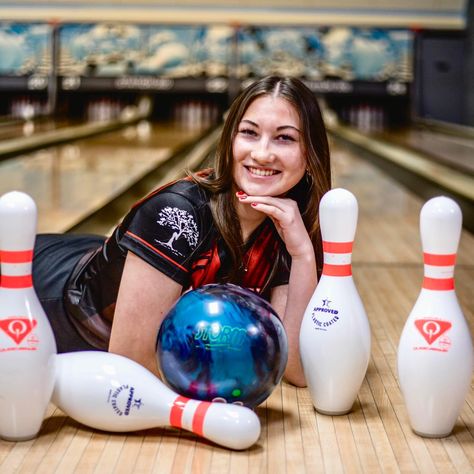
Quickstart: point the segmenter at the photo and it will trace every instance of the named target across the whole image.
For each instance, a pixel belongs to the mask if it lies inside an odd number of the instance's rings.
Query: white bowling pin
[[[398,348],[398,374],[411,425],[415,433],[427,437],[444,437],[451,433],[470,386],[474,361],[471,336],[457,299],[454,287],[454,267],[462,226],[462,213],[456,202],[446,197],[436,197],[428,201],[423,207],[420,214],[420,228],[424,260],[424,277],[421,291],[403,329]]]
[[[70,417],[88,426],[105,431],[122,432],[139,430],[162,426],[171,426],[191,431],[216,443],[237,450],[246,449],[256,442],[260,434],[260,423],[256,414],[248,408],[231,404],[215,403],[193,400],[179,395],[171,390],[149,371],[137,363],[120,355],[97,351],[85,351],[57,355],[56,378],[52,401]]]
[[[352,247],[356,230],[358,214],[357,201],[353,194],[344,189],[339,188],[328,191],[321,200],[319,212],[324,254],[324,264],[321,278],[304,314],[300,332],[300,353],[306,379],[315,410],[324,414],[335,415],[344,414],[350,412],[366,372],[370,355],[371,336],[367,315],[353,280],[351,265]]]
[[[48,320],[39,301],[32,284],[32,264],[33,250],[36,233],[37,210],[33,199],[24,193],[14,191],[3,195],[0,199],[0,255],[1,267],[0,290],[0,437],[9,440],[26,440],[36,436],[41,426],[53,388],[54,378],[54,362],[56,347],[54,336]]]

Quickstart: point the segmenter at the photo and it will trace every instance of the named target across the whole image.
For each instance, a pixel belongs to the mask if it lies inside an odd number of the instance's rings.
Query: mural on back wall
[[[65,24],[60,27],[60,57],[59,74],[65,76],[114,77],[151,75],[166,78],[227,77],[232,70],[241,79],[270,74],[294,75],[310,80],[340,79],[346,81],[390,81],[411,82],[412,75],[413,33],[407,30],[391,29],[332,27],[244,27],[237,30],[227,25],[183,26],[112,24]],[[0,75],[13,75],[48,74],[50,69],[51,29],[47,24],[0,24]],[[233,54],[233,46],[236,39],[237,55]]]
[[[175,26],[143,25],[139,26],[104,24],[96,25],[67,25],[62,28],[60,37],[61,51],[60,71],[62,75],[89,75],[100,76],[145,75],[150,74],[175,78],[183,77],[227,75],[230,61],[230,39],[234,30],[225,26]]]
[[[239,76],[244,77],[252,75],[261,76],[274,73],[278,74],[291,75],[317,80],[329,78],[334,79],[372,81],[398,80],[404,82],[412,81],[412,33],[407,30],[366,29],[342,27],[300,28],[263,28],[249,27],[241,30],[239,36]]]
[[[0,75],[9,75],[20,76],[36,74],[43,75],[49,74],[51,66],[51,28],[46,24],[42,24],[0,23]]]
[[[368,29],[337,27],[303,28],[248,27],[238,30],[237,41],[238,59],[235,70],[240,79],[271,74],[293,75],[316,80],[328,78],[333,79],[375,81],[397,80],[408,83],[412,78],[412,33],[407,30]],[[233,28],[225,25],[201,26],[179,26],[70,25],[63,27],[61,35],[61,71],[63,75],[69,74],[107,76],[152,74],[171,78],[204,76],[208,77],[227,76],[233,63],[232,48],[235,32]]]

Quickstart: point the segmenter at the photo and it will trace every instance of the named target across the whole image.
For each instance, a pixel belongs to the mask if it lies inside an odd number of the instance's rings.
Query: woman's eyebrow
[[[259,127],[257,126],[259,125],[254,122],[248,119],[242,119],[240,123],[246,122],[256,127]]]
[[[298,132],[299,134],[300,130],[298,128],[292,125],[285,125],[277,127],[278,132],[279,131],[283,129],[290,128]]]
[[[300,133],[300,130],[296,127],[292,125],[284,125],[277,127],[278,132],[279,131],[288,128],[294,129],[296,132]],[[257,128],[259,128],[259,125],[256,123],[248,119],[242,119],[241,122],[242,123],[246,122]]]

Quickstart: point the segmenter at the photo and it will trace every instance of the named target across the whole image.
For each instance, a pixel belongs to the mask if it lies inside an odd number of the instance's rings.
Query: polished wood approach
[[[403,326],[420,290],[423,271],[421,247],[418,229],[419,212],[423,202],[405,190],[393,180],[342,146],[332,142],[335,186],[348,188],[357,196],[359,203],[359,224],[354,247],[353,264],[354,277],[368,314],[372,332],[372,350],[368,370],[351,414],[331,418],[314,411],[307,388],[296,388],[284,382],[276,388],[269,399],[256,410],[262,423],[261,437],[253,447],[245,451],[235,452],[216,446],[189,433],[170,428],[160,428],[129,434],[112,434],[95,431],[74,422],[51,404],[39,437],[30,441],[15,443],[0,441],[0,470],[1,474],[30,473],[207,473],[365,473],[463,473],[474,472],[474,389],[470,391],[452,434],[445,439],[428,439],[419,437],[411,431],[397,378],[396,356],[398,342]],[[458,297],[472,331],[474,320],[474,236],[463,231],[455,276]],[[96,158],[91,158],[91,166],[100,167],[106,154],[102,153]],[[82,190],[84,200],[91,193],[89,186],[84,183]],[[118,149],[113,153],[117,156],[124,152]]]
[[[191,129],[169,124],[152,125],[143,121],[135,125],[131,125],[121,130],[94,137],[44,149],[0,162],[0,195],[11,190],[18,190],[30,194],[36,201],[38,208],[38,232],[64,232],[80,221],[112,200],[132,184],[169,159],[178,148],[195,140],[203,130],[197,128]]]
[[[419,128],[409,127],[409,128],[383,133],[382,136],[387,141],[409,147],[427,154],[433,159],[451,168],[461,170],[472,176],[474,175],[474,161],[473,157],[474,147],[474,141],[472,136],[461,136],[453,134],[441,133],[428,129],[420,127]]]

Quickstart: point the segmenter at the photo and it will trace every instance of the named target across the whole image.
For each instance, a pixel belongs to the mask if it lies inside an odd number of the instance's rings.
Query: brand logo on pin
[[[120,416],[128,416],[132,408],[140,409],[143,403],[141,398],[135,398],[135,389],[133,386],[125,385],[121,385],[112,393],[108,400],[116,414]]]
[[[434,319],[420,319],[415,321],[415,325],[418,330],[424,338],[429,345],[433,344],[436,340],[452,327],[451,322]]]
[[[322,306],[317,306],[313,308],[312,319],[317,329],[324,330],[335,323],[339,320],[339,311],[330,307],[331,300],[325,297],[322,301]],[[328,313],[327,315],[332,317],[328,320],[324,321],[320,320],[321,316],[327,316],[323,313]]]
[[[28,318],[17,317],[9,318],[8,319],[0,320],[0,327],[18,346],[23,341],[28,334],[35,328],[37,324],[37,320],[32,320]]]

